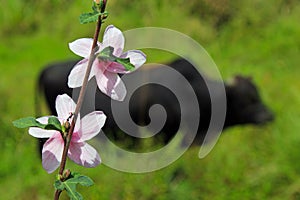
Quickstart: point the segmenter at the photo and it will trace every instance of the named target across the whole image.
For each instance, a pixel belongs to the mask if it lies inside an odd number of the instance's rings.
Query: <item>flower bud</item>
[[[102,0],[94,0],[95,3],[99,5],[101,1]]]
[[[63,173],[63,178],[64,180],[68,179],[71,173],[70,169],[66,169]]]
[[[66,131],[68,131],[71,125],[70,124],[67,120],[63,125],[64,125]]]

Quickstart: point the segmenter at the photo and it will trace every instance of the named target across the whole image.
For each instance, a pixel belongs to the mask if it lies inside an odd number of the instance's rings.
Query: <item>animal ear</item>
[[[244,83],[247,83],[252,82],[252,78],[253,77],[249,76],[236,75],[227,82],[228,86],[230,86],[234,87],[240,85]]]
[[[236,86],[242,82],[244,78],[240,75],[235,75],[234,77],[230,78],[227,82],[228,85],[231,86]]]
[[[252,77],[251,76],[247,76],[237,75],[234,77],[234,85],[241,84],[241,83],[246,81],[247,82],[251,82],[252,81]]]

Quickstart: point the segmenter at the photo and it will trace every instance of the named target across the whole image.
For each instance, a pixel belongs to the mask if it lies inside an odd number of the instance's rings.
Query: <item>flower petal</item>
[[[76,133],[80,136],[77,138],[79,138],[78,142],[82,142],[90,139],[94,137],[99,133],[101,129],[104,125],[106,118],[105,114],[101,111],[95,111],[93,112],[88,114],[81,119],[80,123],[76,123],[76,125],[77,127],[77,124],[81,124],[80,130]],[[76,134],[75,131],[74,134]],[[73,142],[73,137],[72,140]]]
[[[30,127],[29,130],[29,134],[34,137],[39,138],[49,138],[53,136],[53,135],[57,133],[57,131],[55,130],[47,130],[35,127]]]
[[[112,98],[112,99],[120,101],[123,101],[126,95],[126,88],[123,82],[119,76],[117,74],[106,71],[103,73],[100,71],[97,72],[96,77],[97,84],[100,90],[104,93]]]
[[[68,85],[70,88],[74,88],[81,87],[83,84],[84,79],[86,71],[88,64],[88,59],[83,59],[77,64],[75,66],[70,73],[68,77]],[[95,60],[90,73],[89,80],[95,75],[94,71],[96,71],[93,69],[97,68],[97,65],[99,65],[99,62],[96,58]]]
[[[78,164],[87,167],[95,167],[100,164],[101,160],[99,155],[95,149],[91,146],[88,144],[84,142],[77,143],[71,142],[68,154],[69,158]]]
[[[49,138],[53,136],[57,131],[53,130],[46,130],[41,128],[35,127],[30,127],[29,130],[29,134],[34,137],[39,138]],[[44,124],[48,124],[48,122],[49,116],[46,116],[38,118],[36,120],[41,123]]]
[[[62,158],[63,148],[64,142],[60,134],[61,133],[58,133],[54,135],[54,136],[47,140],[43,147],[42,154],[42,164],[44,169],[49,173],[51,173],[57,169],[60,163]]]
[[[124,58],[128,58],[130,59],[130,63],[134,65],[136,69],[143,65],[146,61],[146,56],[142,51],[136,50],[130,50],[126,52],[120,57]]]
[[[116,56],[118,56],[122,55],[122,54],[124,47],[125,40],[123,35],[121,31],[117,28],[112,25],[111,25],[106,28],[103,38],[103,42],[102,46],[100,45],[101,50],[105,48],[106,47],[110,46],[114,48],[114,52],[112,53]]]
[[[48,124],[48,122],[49,116],[46,116],[38,118],[36,120],[41,123],[44,124]]]
[[[124,58],[128,58],[130,59],[130,63],[134,65],[135,67],[135,69],[133,71],[139,68],[141,66],[146,62],[146,55],[142,52],[138,50],[131,50],[126,52],[119,57]],[[132,72],[132,71],[126,70],[124,66],[118,63],[114,62],[112,62],[109,66],[108,64],[107,70],[114,73],[119,73],[123,74]]]
[[[114,73],[119,73],[124,74],[131,71],[126,70],[124,66],[121,64],[114,62],[112,62],[108,65],[107,70],[108,71]]]
[[[92,45],[93,43],[93,39],[89,38],[80,38],[82,39],[78,39],[70,43],[69,42],[69,47],[71,51],[75,53],[75,54],[85,58],[88,58],[90,54]]]
[[[82,86],[84,77],[88,63],[88,59],[84,59],[77,63],[70,73],[68,77],[68,86],[71,88],[81,87]]]
[[[70,117],[70,113],[74,112],[75,110],[76,105],[72,99],[72,98],[67,95],[68,94],[64,94],[62,95],[58,95],[56,99],[56,109],[58,116],[59,119],[63,119],[65,120],[69,118]]]

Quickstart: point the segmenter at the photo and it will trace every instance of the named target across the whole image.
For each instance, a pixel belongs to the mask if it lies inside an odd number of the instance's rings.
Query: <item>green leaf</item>
[[[131,71],[135,69],[134,65],[130,63],[130,59],[128,58],[120,58],[113,55],[114,48],[110,46],[104,48],[99,54],[98,58],[105,61],[106,60],[113,61],[111,62],[116,62],[122,65],[123,65],[126,70]]]
[[[78,182],[80,185],[88,187],[93,185],[94,183],[89,177],[81,175],[82,176],[80,176],[77,178]]]
[[[55,189],[60,190],[61,190],[61,191],[65,189],[65,187],[62,181],[60,180],[56,180],[54,183],[54,185]]]
[[[72,179],[73,183],[75,179],[76,182],[77,180],[77,183],[81,184],[83,186],[90,186],[94,184],[94,183],[91,178],[88,177],[75,172],[71,172],[71,178],[66,181],[68,181]]]
[[[23,128],[36,127],[48,130],[57,130],[61,132],[62,131],[62,127],[59,121],[56,117],[52,116],[48,118],[48,124],[43,124],[39,122],[33,117],[29,117],[23,118],[13,121],[13,125],[18,128]]]
[[[107,59],[113,61],[115,56],[113,54],[114,48],[110,46],[109,46],[105,48],[99,53],[99,57],[103,59]]]
[[[93,182],[89,177],[81,175],[77,173],[71,173],[71,178],[67,179],[66,181],[56,180],[54,184],[54,187],[58,190],[66,190],[68,195],[69,196],[71,200],[79,200],[83,199],[82,195],[78,192],[76,190],[77,183],[83,186],[89,186],[93,185]]]
[[[33,117],[25,117],[27,118],[23,118],[13,121],[13,125],[18,128],[22,128],[35,127],[43,128],[44,129],[46,125],[42,124],[39,122]]]
[[[108,14],[108,12],[106,11],[102,13],[98,11],[93,8],[94,12],[86,13],[84,13],[79,16],[79,20],[81,24],[85,24],[93,22],[96,22],[101,14],[102,16],[103,14],[102,21],[107,18]]]
[[[57,130],[61,132],[62,132],[62,126],[60,122],[56,117],[52,116],[48,118],[48,123],[45,127],[45,129],[50,130]]]
[[[130,59],[128,58],[116,58],[116,62],[123,65],[126,70],[130,71],[134,70],[135,66],[134,65],[130,63]]]
[[[97,18],[103,13],[94,12],[92,13],[84,13],[80,15],[79,20],[81,24],[85,24],[93,22],[95,22],[99,19]]]

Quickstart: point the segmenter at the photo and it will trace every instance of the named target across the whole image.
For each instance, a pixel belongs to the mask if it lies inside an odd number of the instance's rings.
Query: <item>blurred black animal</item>
[[[234,77],[233,83],[229,84],[218,81],[211,80],[206,77],[201,76],[195,67],[189,62],[183,59],[179,59],[167,65],[184,76],[195,93],[198,101],[200,113],[200,119],[191,119],[197,120],[198,126],[196,138],[194,144],[201,144],[209,126],[211,118],[211,107],[212,103],[211,98],[219,98],[217,90],[212,97],[209,93],[208,87],[217,88],[216,86],[224,86],[226,95],[226,102],[227,107],[224,124],[224,128],[240,124],[262,124],[273,120],[273,114],[263,103],[256,87],[250,78],[239,76]],[[165,87],[154,83],[150,83],[137,89],[131,96],[129,101],[129,105],[120,103],[121,106],[129,106],[130,116],[123,117],[124,120],[129,117],[139,126],[144,126],[150,123],[151,119],[148,112],[152,105],[159,104],[165,108],[167,118],[160,132],[153,137],[166,144],[171,140],[178,130],[181,118],[180,102],[177,100],[176,95]],[[68,88],[67,83],[68,76],[72,68],[79,61],[75,60],[51,64],[44,69],[39,76],[38,85],[38,91],[43,93],[52,114],[56,116],[55,104],[55,100],[58,95],[65,93],[72,97],[72,89]],[[133,138],[134,142],[141,139],[123,133],[118,126],[113,116],[111,105],[112,100],[97,89],[95,97],[95,109],[104,111],[107,116],[107,120],[103,129],[109,139],[116,140],[122,140],[126,137]],[[176,87],[181,85],[176,76],[169,77],[167,74],[162,74],[159,67],[150,67],[146,69],[142,68],[133,73],[139,73],[134,79],[143,79],[152,75],[157,80],[170,79],[172,85]],[[197,110],[191,104],[189,110]],[[117,114],[122,117],[123,111]]]

